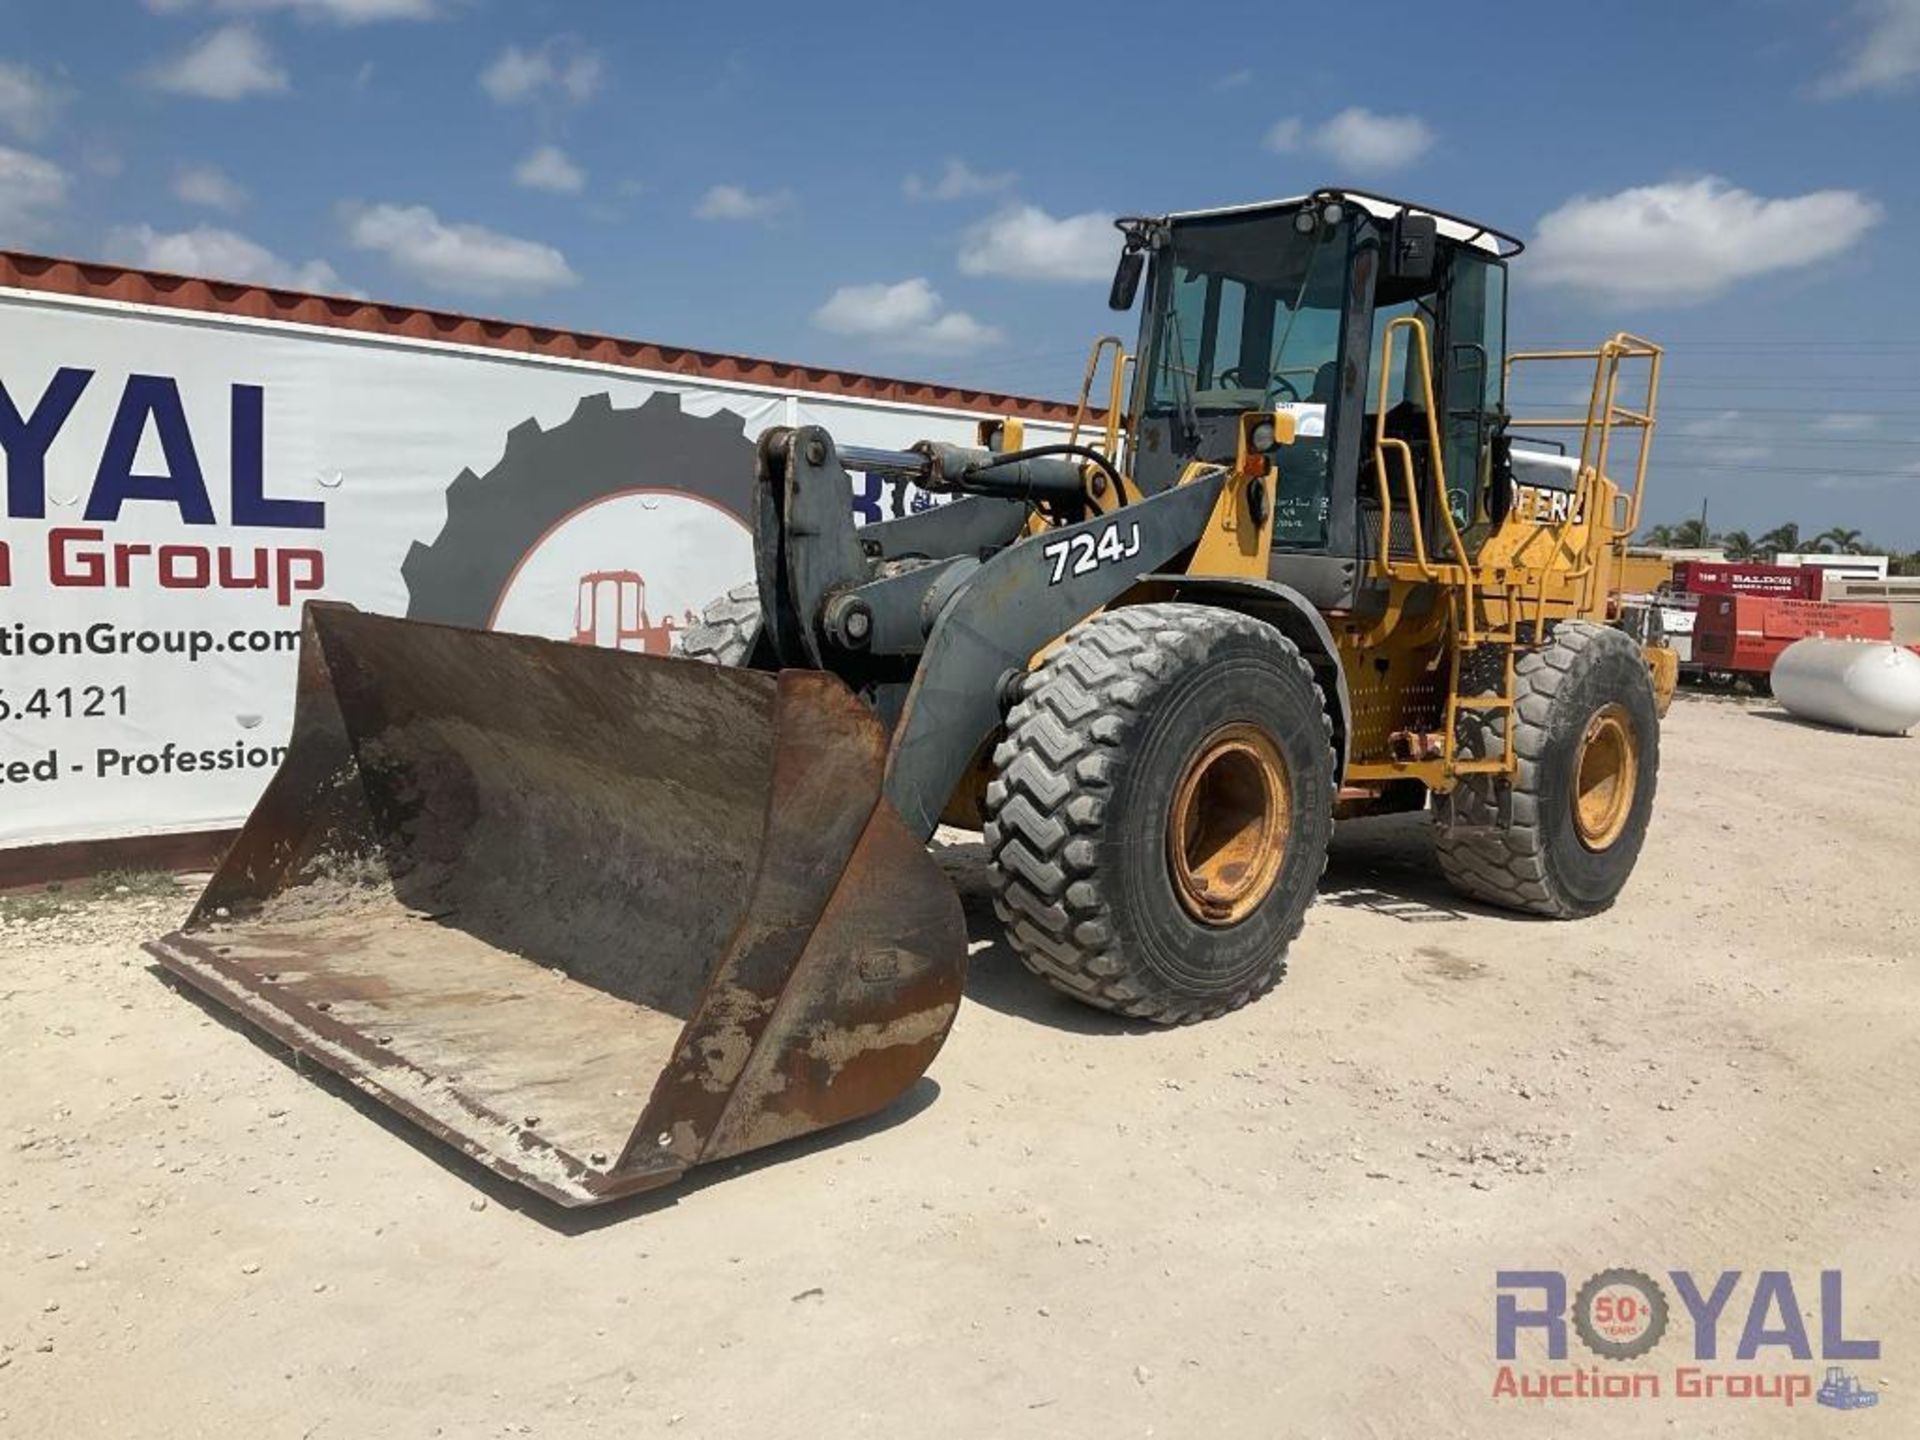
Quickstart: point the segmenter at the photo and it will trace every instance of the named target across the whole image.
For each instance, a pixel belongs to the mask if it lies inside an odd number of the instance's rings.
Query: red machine
[[[573,643],[659,655],[670,654],[675,623],[670,616],[657,625],[652,624],[645,603],[645,581],[636,571],[628,570],[592,572],[581,577],[576,602]],[[610,603],[603,608],[603,598]]]
[[[1692,660],[1711,676],[1717,674],[1765,680],[1779,654],[1796,640],[1813,636],[1875,640],[1891,640],[1891,612],[1885,604],[1868,603],[1852,604],[1777,598],[1762,595],[1732,594],[1706,596],[1699,603],[1692,636]]]
[[[1674,565],[1672,587],[1680,593],[1698,595],[1750,594],[1802,600],[1818,600],[1821,595],[1821,575],[1814,567],[1686,561]]]

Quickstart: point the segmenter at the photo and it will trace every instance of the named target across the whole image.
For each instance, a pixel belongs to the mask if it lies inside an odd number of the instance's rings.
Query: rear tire
[[[762,628],[762,615],[756,582],[746,582],[727,591],[704,607],[700,621],[673,636],[672,655],[722,666],[737,667],[749,665],[759,648]]]
[[[1335,785],[1330,720],[1312,670],[1293,643],[1265,623],[1217,607],[1168,603],[1124,608],[1082,621],[1024,681],[993,759],[984,830],[997,911],[1022,962],[1058,989],[1091,1005],[1168,1025],[1207,1018],[1241,1006],[1276,983],[1325,865]]]
[[[1463,895],[1514,910],[1556,918],[1582,917],[1609,908],[1632,872],[1644,840],[1657,782],[1660,727],[1651,680],[1638,644],[1619,630],[1585,621],[1561,622],[1547,642],[1516,662],[1515,745],[1518,768],[1509,783],[1490,775],[1463,778],[1449,800],[1437,798],[1436,856],[1446,881]],[[1498,755],[1506,718],[1489,716],[1478,754]],[[1511,786],[1503,826],[1501,787]]]

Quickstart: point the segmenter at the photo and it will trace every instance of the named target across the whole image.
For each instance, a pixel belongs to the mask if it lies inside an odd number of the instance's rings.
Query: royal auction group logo
[[[1560,1270],[1498,1271],[1495,1298],[1496,1361],[1492,1392],[1495,1400],[1557,1401],[1707,1400],[1792,1407],[1809,1402],[1834,1409],[1853,1410],[1877,1406],[1879,1394],[1842,1363],[1878,1360],[1880,1342],[1847,1335],[1842,1271],[1819,1271],[1816,1303],[1803,1308],[1800,1294],[1817,1292],[1785,1270],[1762,1270],[1747,1279],[1741,1271],[1723,1271],[1711,1278],[1689,1270],[1666,1270],[1664,1283],[1646,1270],[1619,1266],[1600,1269],[1574,1287]],[[1568,1362],[1570,1331],[1594,1362],[1532,1365],[1530,1361]],[[1816,1359],[1825,1363],[1824,1374],[1807,1369]],[[1685,1361],[1671,1353],[1684,1344]]]

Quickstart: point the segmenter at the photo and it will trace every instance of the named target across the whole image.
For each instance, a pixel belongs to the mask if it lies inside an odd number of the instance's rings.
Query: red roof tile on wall
[[[443,312],[0,250],[0,287],[480,347],[798,391],[1064,422],[1072,421],[1075,407],[1060,402],[693,349]]]

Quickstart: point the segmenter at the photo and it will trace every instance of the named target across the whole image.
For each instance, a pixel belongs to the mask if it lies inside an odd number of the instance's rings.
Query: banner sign
[[[244,817],[282,755],[290,717],[301,604],[321,598],[399,616],[662,654],[709,600],[752,575],[750,522],[755,436],[773,424],[822,424],[843,444],[901,448],[920,438],[972,442],[974,414],[704,381],[500,351],[10,291],[0,293],[0,449],[7,521],[0,535],[0,847],[233,827]],[[862,523],[930,502],[859,474],[850,501]],[[1030,435],[1061,439],[1060,427],[1028,425]]]

